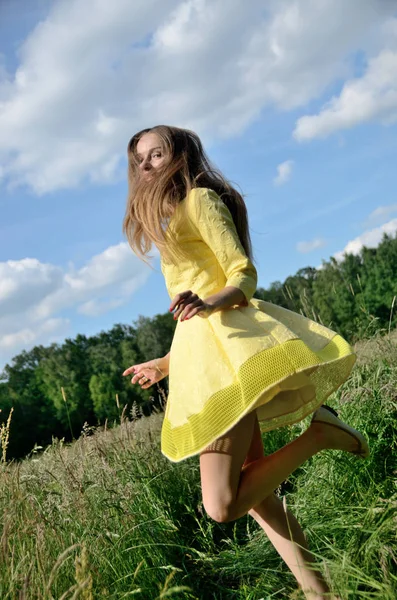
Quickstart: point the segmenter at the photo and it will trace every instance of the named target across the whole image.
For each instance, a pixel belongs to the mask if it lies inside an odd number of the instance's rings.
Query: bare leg
[[[293,472],[308,459],[323,449],[338,449],[352,452],[357,449],[357,442],[352,436],[341,430],[320,422],[315,422],[299,437],[271,455],[262,458],[242,467],[252,441],[256,417],[256,413],[249,413],[238,422],[235,427],[200,454],[200,467],[204,506],[207,512],[214,520],[222,522],[231,521],[247,514],[250,509],[258,505],[266,498]]]
[[[281,500],[272,494],[260,504],[249,511],[250,515],[255,519],[264,531],[273,545],[292,572],[308,600],[320,600],[329,599],[336,600],[336,597],[331,595],[328,587],[321,574],[314,566],[314,559],[308,548],[302,529],[293,514],[289,511],[285,512]]]
[[[298,522],[290,511],[285,512],[282,502],[272,493],[268,498],[264,499],[259,505],[252,508],[248,513],[260,525],[279,554],[291,571],[304,592],[307,599],[314,600],[327,598],[337,600],[330,595],[330,591],[320,572],[314,568],[314,559],[308,549],[306,539]],[[264,453],[263,444],[258,421],[256,420],[252,441],[243,467],[263,457]]]

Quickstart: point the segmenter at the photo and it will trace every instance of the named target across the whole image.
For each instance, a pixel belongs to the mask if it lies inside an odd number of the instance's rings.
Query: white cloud
[[[291,160],[287,160],[277,166],[277,175],[273,181],[274,185],[279,186],[284,184],[290,179],[294,162]]]
[[[87,316],[96,317],[101,315],[120,306],[124,303],[124,299],[120,298],[102,302],[95,300],[90,300],[82,304],[78,308],[78,312]]]
[[[54,318],[46,320],[38,326],[33,327],[27,327],[18,330],[12,333],[5,334],[0,337],[0,360],[2,357],[2,352],[4,352],[4,358],[8,357],[10,354],[14,355],[19,351],[40,343],[50,343],[57,340],[66,333],[69,325],[69,320],[62,318]]]
[[[168,122],[190,127],[209,140],[238,134],[258,117],[264,107],[271,105],[284,110],[300,107],[325,92],[332,82],[353,73],[353,53],[358,49],[371,51],[384,41],[382,25],[393,13],[395,4],[377,0],[320,0],[268,0],[265,9],[262,0],[242,3],[238,0],[151,0],[132,2],[128,0],[55,0],[46,19],[40,22],[19,48],[19,65],[15,73],[0,75],[0,155],[4,180],[9,186],[28,185],[38,194],[79,185],[83,182],[110,182],[124,175],[125,150],[130,135],[140,128],[159,122]]]
[[[351,128],[359,124],[375,120],[379,120],[383,124],[388,125],[397,121],[397,50],[383,50],[379,55],[369,61],[367,69],[363,76],[346,82],[339,96],[332,98],[317,115],[304,116],[298,119],[293,135],[298,141],[302,141],[320,137],[325,137],[337,131]]]
[[[150,272],[149,268],[133,254],[131,249],[125,241],[120,244],[108,247],[105,251],[91,258],[86,265],[77,271],[71,268],[64,275],[61,285],[53,293],[49,294],[36,305],[31,317],[38,318],[47,318],[56,311],[72,306],[79,306],[79,312],[92,316],[96,316],[125,303],[135,291],[145,284]],[[159,255],[157,249],[151,251],[153,256]]]
[[[75,270],[71,264],[67,271],[56,266],[42,263],[36,259],[25,259],[0,263],[0,365],[5,362],[22,349],[28,349],[37,343],[48,343],[60,339],[69,326],[69,321],[60,314],[64,309],[75,310],[81,314],[94,318],[126,303],[136,291],[146,283],[151,271],[143,262],[134,255],[129,245],[125,242],[109,247],[103,252],[91,258],[82,268]],[[159,251],[155,248],[151,254],[156,257]]]
[[[393,214],[397,213],[397,204],[391,204],[393,205],[381,206],[374,210],[369,216],[363,225],[365,227],[372,227],[378,224],[386,218],[387,218]]]
[[[368,231],[363,232],[361,235],[350,241],[348,243],[342,251],[336,253],[334,256],[337,261],[343,261],[345,253],[356,255],[358,255],[364,245],[369,248],[376,248],[382,240],[384,233],[392,235],[397,231],[397,219],[394,219],[378,227]]]
[[[308,253],[313,251],[326,245],[326,241],[324,239],[320,238],[316,238],[311,241],[304,241],[298,242],[296,247],[299,253]]]
[[[63,278],[63,274],[61,269],[53,265],[41,263],[36,259],[26,258],[19,261],[9,261],[0,263],[0,312],[2,316],[25,312],[30,308],[38,303],[44,298],[60,287]]]

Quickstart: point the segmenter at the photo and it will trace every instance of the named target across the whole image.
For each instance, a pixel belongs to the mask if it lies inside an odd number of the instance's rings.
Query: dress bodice
[[[184,250],[186,257],[174,264],[166,262],[161,257],[161,269],[165,278],[166,287],[171,299],[178,293],[190,289],[203,299],[221,290],[226,286],[233,286],[242,290],[246,298],[245,307],[256,291],[257,279],[257,271],[245,252],[240,240],[230,211],[215,192],[206,188],[194,188],[177,207],[167,227],[172,227],[178,243]]]

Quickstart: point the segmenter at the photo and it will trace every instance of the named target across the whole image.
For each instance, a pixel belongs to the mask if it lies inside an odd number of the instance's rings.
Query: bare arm
[[[231,307],[235,305],[247,306],[248,304],[245,295],[242,290],[236,287],[232,286],[226,286],[219,292],[208,297],[204,301],[205,303],[213,307],[213,312],[226,309]]]
[[[168,375],[169,371],[169,366],[170,352],[168,352],[165,356],[160,358],[156,359],[157,366],[161,372],[162,371],[164,374]]]

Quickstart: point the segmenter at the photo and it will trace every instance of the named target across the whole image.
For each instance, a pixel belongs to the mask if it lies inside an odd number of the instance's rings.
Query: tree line
[[[7,457],[17,459],[27,455],[36,446],[46,446],[55,437],[70,440],[78,437],[85,426],[119,422],[122,411],[127,418],[134,418],[162,409],[167,392],[167,377],[159,385],[145,390],[131,385],[130,378],[122,378],[122,371],[129,366],[165,355],[169,350],[176,325],[172,315],[167,312],[151,318],[141,316],[131,325],[116,324],[110,331],[93,336],[77,335],[75,339],[67,339],[61,344],[52,344],[48,347],[37,346],[16,356],[5,366],[0,378],[0,424],[5,423],[13,407]],[[379,246],[373,249],[363,247],[358,255],[347,254],[342,261],[335,260],[323,261],[322,268],[305,267],[284,281],[272,283],[268,289],[258,288],[253,297],[271,302],[300,313],[335,330],[352,342],[371,335],[378,330],[388,331],[397,324],[394,308],[397,292],[397,236],[385,235]]]

